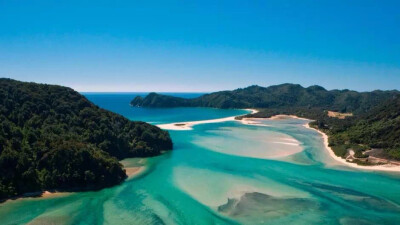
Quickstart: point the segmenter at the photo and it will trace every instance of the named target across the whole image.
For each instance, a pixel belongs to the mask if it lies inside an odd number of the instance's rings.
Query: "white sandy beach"
[[[44,191],[40,197],[43,198],[59,197],[68,195],[71,193],[69,192],[56,192]]]
[[[307,129],[312,129],[316,131],[322,135],[325,148],[328,152],[331,157],[337,161],[347,166],[354,168],[366,170],[382,171],[395,172],[400,172],[400,166],[388,164],[382,165],[368,166],[364,166],[358,165],[355,163],[348,162],[344,159],[338,156],[337,157],[330,146],[329,148],[328,136],[324,133],[321,131],[314,128],[310,127],[308,123],[304,125]]]
[[[199,121],[181,122],[171,123],[167,124],[163,124],[157,125],[159,128],[169,130],[192,130],[192,127],[196,125],[202,124],[213,123],[225,122],[230,121],[235,121],[235,117],[237,116],[233,116],[231,117],[227,117],[218,119],[204,120]],[[251,114],[257,113],[258,111],[254,109],[245,109],[251,111]],[[245,115],[247,114],[242,114]],[[243,115],[238,115],[241,116]]]
[[[354,168],[366,170],[381,171],[396,172],[400,172],[400,166],[389,164],[382,165],[368,166],[364,166],[349,162],[342,158],[338,156],[336,156],[332,149],[329,146],[328,138],[329,138],[326,134],[321,131],[314,128],[310,127],[308,123],[303,126],[309,129],[312,129],[316,131],[322,135],[325,148],[328,152],[331,157],[332,158],[336,161],[347,166]],[[302,118],[294,115],[277,115],[269,118],[244,118],[247,120],[246,124],[253,125],[260,125],[253,121],[258,120],[278,120],[292,118],[303,120],[310,120],[306,118]],[[264,125],[267,126],[269,125]]]
[[[131,178],[137,176],[143,172],[145,168],[144,166],[141,166],[137,167],[126,167],[124,168],[126,173],[129,178]]]
[[[344,159],[340,157],[335,155],[335,154],[329,145],[328,141],[329,137],[323,132],[314,128],[310,127],[308,123],[303,126],[305,127],[316,131],[322,135],[325,148],[328,152],[331,157],[332,158],[336,161],[347,166],[354,168],[366,170],[381,171],[396,172],[400,172],[400,166],[388,164],[383,165],[367,166],[357,165],[359,164],[349,162]],[[310,120],[306,118],[302,118],[294,115],[277,115],[270,118],[264,118],[267,119],[276,120],[292,118],[304,120]]]
[[[344,159],[335,155],[335,154],[328,144],[328,136],[321,131],[310,127],[308,123],[303,126],[309,129],[313,129],[322,135],[325,148],[328,152],[331,157],[336,161],[347,166],[354,168],[366,170],[379,171],[396,172],[400,172],[400,166],[390,164],[370,166],[362,166],[355,163],[348,162]],[[214,123],[224,122],[229,121],[235,121],[235,116],[217,119],[196,121],[161,124],[157,126],[163,129],[170,130],[192,130],[192,127],[199,124]],[[244,118],[238,122],[248,125],[261,126],[270,126],[257,121],[266,120],[279,120],[291,118],[303,120],[310,120],[293,115],[276,115],[269,118]],[[278,142],[276,143],[291,145],[300,145],[296,142]],[[252,114],[259,112],[254,109],[246,109],[252,112],[250,113]]]

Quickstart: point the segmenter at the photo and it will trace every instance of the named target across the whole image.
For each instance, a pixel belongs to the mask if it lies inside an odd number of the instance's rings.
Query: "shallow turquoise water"
[[[148,159],[129,159],[122,161],[126,165],[146,165],[146,170],[138,177],[130,179],[118,186],[95,192],[74,193],[45,199],[41,198],[26,198],[0,204],[0,224],[191,224],[369,224],[398,224],[400,220],[400,176],[396,174],[360,171],[339,165],[330,158],[323,146],[322,139],[318,133],[303,127],[305,121],[290,119],[291,120],[268,121],[263,122],[265,126],[244,125],[236,121],[198,125],[188,131],[170,131],[174,144],[174,150],[161,156]],[[214,118],[243,114],[242,110],[223,110],[199,108],[183,109],[151,109],[131,108],[121,101],[121,105],[107,106],[101,99],[93,100],[96,104],[134,119],[136,115],[142,119],[164,123]],[[118,102],[118,96],[108,96],[107,101],[111,98]]]

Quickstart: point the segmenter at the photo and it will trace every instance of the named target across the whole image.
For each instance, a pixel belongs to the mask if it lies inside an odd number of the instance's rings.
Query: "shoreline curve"
[[[329,136],[325,133],[317,129],[310,127],[308,123],[303,126],[307,128],[307,129],[311,129],[316,131],[320,134],[322,135],[324,146],[326,150],[327,150],[329,154],[334,160],[343,164],[350,167],[359,169],[377,171],[396,172],[400,172],[400,166],[392,165],[388,164],[380,165],[371,165],[365,166],[359,165],[355,163],[348,162],[344,159],[336,155],[332,149],[329,145]]]
[[[307,123],[303,125],[303,126],[308,129],[314,130],[320,134],[322,135],[323,141],[324,146],[328,153],[331,158],[340,163],[349,167],[358,169],[374,171],[396,172],[400,172],[400,166],[388,164],[380,165],[371,165],[365,166],[359,165],[355,163],[349,162],[342,158],[336,155],[333,150],[329,145],[329,136],[325,133],[320,130],[316,129],[317,128],[310,127],[309,123]],[[261,118],[264,119],[268,119],[272,120],[283,119],[292,118],[296,119],[312,121],[311,119],[304,118],[293,115],[286,115],[280,114],[282,115],[276,115],[269,118]]]
[[[247,125],[260,126],[270,126],[268,125],[260,124],[253,121],[256,120],[276,120],[292,118],[302,120],[313,121],[310,119],[304,118],[293,115],[280,114],[267,118],[244,118],[240,120],[235,119],[236,116],[228,117],[217,119],[183,122],[178,122],[174,123],[162,124],[157,125],[159,128],[169,130],[192,130],[192,127],[199,124],[214,123],[224,122],[229,121],[239,121],[243,124]],[[324,147],[328,153],[330,157],[341,164],[352,168],[373,171],[396,172],[400,172],[400,166],[387,164],[381,165],[376,165],[364,166],[349,162],[335,154],[331,147],[329,147],[329,138],[327,134],[317,129],[310,127],[308,122],[302,126],[308,129],[314,130],[322,136]],[[254,114],[259,111],[255,109],[245,109],[250,111],[250,114]],[[243,116],[242,114],[237,116]]]

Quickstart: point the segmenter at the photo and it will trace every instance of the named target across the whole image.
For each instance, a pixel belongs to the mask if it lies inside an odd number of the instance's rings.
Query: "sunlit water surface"
[[[0,204],[0,224],[249,224],[400,224],[400,176],[396,174],[355,170],[339,164],[330,158],[323,146],[321,137],[318,133],[303,126],[308,121],[292,119],[287,120],[263,121],[263,126],[244,125],[235,121],[196,125],[192,131],[170,131],[174,144],[174,150],[158,157],[143,159],[125,159],[122,164],[129,166],[145,165],[145,170],[138,176],[127,180],[120,185],[94,192],[72,193],[62,194],[46,198],[28,198],[13,200]],[[247,113],[243,110],[224,110],[205,108],[146,109],[128,106],[135,94],[85,94],[89,99],[100,106],[121,114],[132,120],[143,120],[155,124],[220,118]],[[197,95],[187,95],[183,97],[193,97]]]

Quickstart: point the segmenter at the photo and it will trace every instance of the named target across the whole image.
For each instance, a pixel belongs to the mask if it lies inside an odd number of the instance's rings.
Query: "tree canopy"
[[[164,150],[172,150],[172,142],[168,132],[146,123],[130,121],[122,116],[100,108],[72,89],[60,86],[21,82],[9,79],[0,79],[0,198],[10,197],[24,193],[48,189],[71,188],[98,188],[117,184],[126,178],[125,172],[118,160],[128,157],[145,157],[158,155]]]
[[[305,88],[296,84],[283,84],[267,87],[262,87],[254,85],[246,88],[237,89],[232,91],[223,91],[206,94],[196,98],[188,99],[158,94],[156,93],[151,93],[144,98],[140,97],[136,97],[131,101],[131,105],[135,106],[152,107],[204,107],[227,108],[269,108],[302,107],[323,108],[341,112],[366,112],[372,107],[386,100],[399,93],[398,91],[385,91],[359,92],[348,90],[333,90],[329,91],[321,87],[316,85]]]

